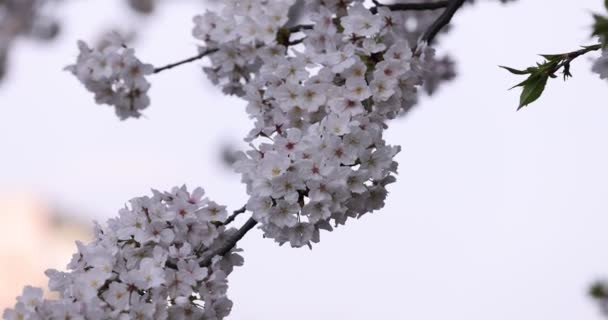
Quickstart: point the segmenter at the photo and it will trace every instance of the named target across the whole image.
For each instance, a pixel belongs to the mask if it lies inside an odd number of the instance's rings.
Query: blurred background
[[[540,60],[536,53],[563,53],[594,42],[590,37],[591,12],[602,10],[603,0],[522,0],[506,5],[489,0],[462,9],[456,16],[450,33],[442,37],[439,52],[450,53],[457,63],[457,77],[422,102],[404,118],[393,121],[386,140],[404,147],[398,158],[401,172],[384,209],[328,234],[311,250],[279,247],[256,232],[249,233],[239,246],[245,249],[245,265],[231,276],[229,296],[235,303],[231,319],[554,319],[602,319],[600,311],[587,294],[590,283],[608,275],[608,165],[608,111],[605,94],[608,84],[590,72],[591,55],[580,58],[572,65],[573,78],[564,84],[559,78],[550,82],[541,100],[516,113],[519,92],[506,90],[521,80],[496,66],[526,67]],[[0,214],[3,222],[0,234],[0,309],[12,304],[24,284],[45,285],[44,269],[65,267],[75,249],[74,240],[86,240],[93,220],[106,221],[132,197],[149,194],[151,188],[168,189],[176,185],[203,186],[212,199],[237,210],[247,199],[240,177],[222,162],[222,149],[244,147],[241,138],[251,129],[241,100],[224,95],[204,78],[198,62],[152,77],[151,104],[143,119],[120,122],[110,107],[95,105],[92,96],[62,67],[76,60],[76,39],[92,41],[108,30],[136,31],[134,45],[141,60],[160,66],[195,54],[196,44],[190,35],[193,15],[204,11],[207,2],[191,0],[164,1],[148,16],[132,12],[124,0],[58,1],[53,14],[61,28],[52,42],[20,37],[11,40],[8,68],[0,85]]]

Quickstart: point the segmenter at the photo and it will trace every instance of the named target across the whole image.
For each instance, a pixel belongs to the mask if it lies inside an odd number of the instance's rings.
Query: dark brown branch
[[[229,252],[236,246],[237,242],[241,240],[245,235],[249,231],[257,224],[257,221],[250,217],[245,223],[239,230],[229,237],[223,245],[209,254],[206,258],[201,261],[199,265],[202,267],[210,267],[212,260],[215,256],[224,256]]]
[[[578,50],[564,54],[562,58],[562,62],[557,65],[551,70],[549,72],[550,75],[554,75],[559,69],[563,68],[564,80],[568,77],[571,77],[572,75],[570,72],[570,63],[577,58],[590,52],[595,51],[602,49],[601,43],[596,45],[588,46]]]
[[[175,67],[201,59],[206,56],[210,54],[218,51],[218,49],[216,48],[212,48],[204,51],[195,56],[189,58],[181,61],[169,64],[165,66],[154,69],[153,75],[154,74],[155,74]]]
[[[239,230],[228,239],[224,245],[214,252],[211,253],[211,256],[201,262],[200,265],[205,267],[209,265],[213,257],[217,255],[221,255],[222,256],[229,252],[243,236],[257,224],[256,220],[249,219]],[[219,226],[223,225],[227,225],[233,221],[240,214],[246,212],[246,206],[242,206],[244,207],[234,211],[223,223],[216,224]],[[177,270],[177,265],[170,261],[166,261],[165,267],[172,269]],[[201,243],[201,247],[195,251],[198,255],[203,245]]]
[[[289,46],[292,46],[302,43],[305,39],[307,37],[304,37],[302,38],[296,40],[290,41],[286,44]]]
[[[376,5],[369,10],[375,14],[380,7],[384,7],[389,9],[392,11],[411,11],[434,10],[443,8],[448,7],[449,1],[441,1],[421,3],[405,3],[387,4],[383,4],[375,0],[372,2]]]
[[[467,0],[450,0],[445,10],[433,23],[426,31],[422,37],[421,40],[426,42],[430,44],[442,28],[449,24],[453,16],[464,3]]]
[[[300,32],[306,30],[311,30],[315,27],[312,25],[295,25],[297,26],[289,27],[288,30],[290,34]]]
[[[246,212],[246,205],[241,208],[237,210],[234,211],[233,214],[228,217],[222,224],[223,225],[227,225],[234,221],[238,215],[242,214],[242,213]]]

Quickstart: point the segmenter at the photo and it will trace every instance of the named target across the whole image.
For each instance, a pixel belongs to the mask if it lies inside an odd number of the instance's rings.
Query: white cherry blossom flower
[[[379,16],[372,13],[360,3],[358,3],[349,8],[347,16],[341,18],[341,22],[344,29],[344,33],[346,36],[355,35],[367,37],[372,36],[378,33],[382,24]]]

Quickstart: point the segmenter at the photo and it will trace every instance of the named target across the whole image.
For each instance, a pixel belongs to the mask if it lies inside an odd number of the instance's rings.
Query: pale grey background
[[[442,41],[441,51],[448,50],[457,58],[460,76],[404,119],[393,121],[387,136],[388,142],[402,145],[399,176],[384,209],[329,234],[313,250],[281,248],[252,231],[240,245],[245,249],[246,265],[231,276],[229,296],[236,302],[231,319],[497,319],[550,319],[555,320],[600,319],[597,309],[585,294],[590,281],[608,274],[607,166],[608,108],[605,95],[608,84],[591,74],[588,57],[580,58],[573,67],[574,78],[565,84],[553,79],[540,101],[523,111],[515,112],[519,92],[506,90],[521,79],[497,68],[501,64],[522,68],[537,61],[536,53],[555,53],[577,49],[578,45],[589,44],[590,10],[600,11],[603,0],[522,0],[506,7],[489,0],[464,9],[455,18],[452,33]],[[152,104],[143,120],[119,122],[109,107],[94,105],[92,97],[76,80],[60,68],[74,60],[77,52],[74,39],[91,39],[101,27],[126,23],[128,17],[117,0],[72,1],[62,14],[66,27],[60,40],[49,46],[21,41],[12,58],[14,62],[10,78],[0,87],[0,193],[28,192],[40,195],[64,209],[102,219],[112,216],[130,197],[147,194],[150,187],[165,189],[175,185],[203,186],[212,198],[236,210],[247,199],[238,176],[221,166],[218,153],[224,142],[238,142],[250,128],[242,100],[225,97],[202,76],[197,63],[153,77]],[[136,45],[139,57],[159,65],[193,54],[196,44],[190,36],[192,14],[201,11],[201,6],[189,1],[174,1],[151,20],[142,22],[143,38]]]

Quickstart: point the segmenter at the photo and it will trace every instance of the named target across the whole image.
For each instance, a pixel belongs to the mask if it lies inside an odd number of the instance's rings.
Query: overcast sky
[[[575,77],[566,83],[552,79],[542,99],[517,113],[518,92],[506,90],[521,80],[496,66],[526,67],[538,61],[537,53],[562,53],[593,42],[589,37],[591,12],[602,9],[602,0],[521,0],[505,7],[493,1],[481,1],[474,7],[468,6],[456,15],[452,32],[442,39],[441,52],[450,51],[458,62],[458,78],[418,106],[407,118],[393,121],[386,140],[404,147],[398,157],[400,173],[384,209],[322,236],[322,241],[311,250],[279,247],[256,231],[249,233],[240,246],[245,249],[246,264],[231,276],[229,295],[235,303],[231,319],[247,320],[270,319],[448,319],[477,320],[550,319],[555,320],[600,319],[597,308],[585,294],[590,282],[608,274],[608,166],[608,108],[605,95],[608,84],[590,72],[589,57],[582,57],[571,67]],[[152,78],[152,104],[144,119],[119,122],[109,107],[95,105],[91,95],[62,67],[76,59],[75,39],[91,39],[100,29],[131,20],[115,0],[72,1],[61,14],[66,25],[60,40],[48,46],[22,41],[14,53],[10,78],[0,86],[0,194],[34,193],[64,211],[89,219],[105,219],[114,215],[127,199],[176,185],[203,186],[211,198],[236,210],[247,200],[240,177],[221,165],[219,151],[224,143],[238,143],[251,127],[241,100],[225,97],[205,80],[196,63]],[[191,17],[203,8],[192,1],[176,1],[152,19],[141,22],[142,36],[135,48],[143,60],[160,65],[192,55],[196,46],[190,35]]]

